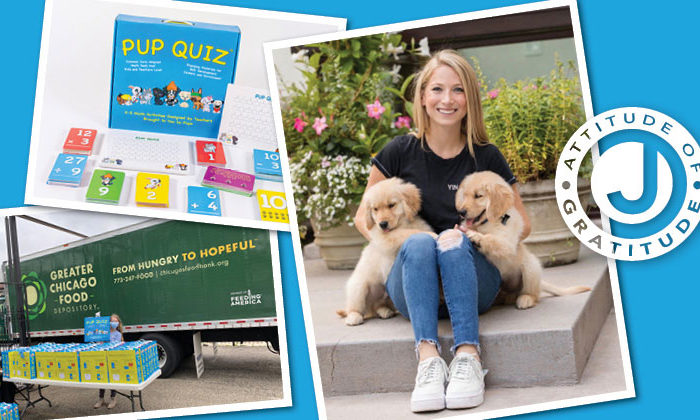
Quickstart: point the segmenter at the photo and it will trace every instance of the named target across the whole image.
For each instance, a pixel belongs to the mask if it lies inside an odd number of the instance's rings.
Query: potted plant
[[[531,221],[532,231],[525,242],[546,267],[577,261],[580,244],[564,223],[557,206],[554,188],[554,178],[559,157],[568,139],[585,121],[581,88],[573,63],[565,64],[556,59],[554,68],[548,76],[509,83],[502,79],[490,87],[482,80],[484,117],[489,138],[503,154],[520,184],[520,193]],[[590,180],[580,179],[578,184],[581,201],[585,207],[590,198]],[[583,173],[590,171],[590,159]]]
[[[309,219],[314,230],[315,240],[328,267],[333,269],[353,268],[358,259],[365,241],[353,226],[352,221],[366,184],[370,166],[370,159],[394,136],[404,134],[410,129],[411,119],[394,108],[395,95],[390,90],[405,91],[408,83],[402,83],[403,78],[400,73],[399,54],[420,51],[412,46],[409,50],[398,34],[379,34],[364,37],[314,44],[296,52],[293,58],[300,68],[303,79],[301,84],[284,84],[283,121],[292,177],[300,234],[305,237]]]

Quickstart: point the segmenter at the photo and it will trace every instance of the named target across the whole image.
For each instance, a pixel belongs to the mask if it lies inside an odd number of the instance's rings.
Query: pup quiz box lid
[[[237,26],[219,25],[195,22],[171,21],[165,19],[119,15],[115,21],[109,127],[114,128],[212,138],[217,138],[221,117],[221,112],[228,84],[233,83],[241,34]]]

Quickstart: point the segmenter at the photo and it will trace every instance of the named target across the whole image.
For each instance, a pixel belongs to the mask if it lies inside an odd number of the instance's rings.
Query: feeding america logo
[[[589,120],[571,136],[559,159],[555,181],[556,195],[560,211],[567,225],[580,241],[594,251],[610,258],[631,261],[647,260],[665,254],[679,245],[692,233],[700,219],[700,148],[694,138],[680,123],[660,112],[645,108],[629,107],[610,110]],[[578,196],[577,184],[580,168],[589,150],[603,138],[614,143],[605,150],[600,146],[600,156],[594,165],[591,177],[591,189],[594,200],[603,214],[621,224],[614,234],[603,231],[588,218]]]

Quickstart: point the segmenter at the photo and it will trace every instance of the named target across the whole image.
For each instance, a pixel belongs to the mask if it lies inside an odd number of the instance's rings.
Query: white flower
[[[393,65],[392,69],[389,73],[392,77],[392,81],[393,83],[397,83],[400,79],[400,75],[399,73],[401,69],[401,65],[397,64]]]
[[[299,62],[308,63],[308,55],[307,57],[308,50],[304,49],[301,49],[295,53],[294,52],[291,56],[293,62]]]
[[[395,46],[391,43],[389,43],[386,48],[382,47],[381,49],[385,52],[394,56],[394,59],[398,59],[398,54],[400,54],[404,52],[404,47],[402,46]]]
[[[430,56],[430,51],[428,43],[428,39],[429,38],[425,37],[419,41],[419,50],[418,54],[422,56]]]

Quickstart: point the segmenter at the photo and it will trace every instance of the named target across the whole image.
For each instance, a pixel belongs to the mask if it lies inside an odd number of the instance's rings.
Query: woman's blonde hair
[[[114,313],[110,316],[110,319],[113,318],[113,317],[117,319],[119,324],[117,328],[118,331],[123,334],[123,326],[122,321],[118,314]]]
[[[417,137],[423,141],[426,133],[430,127],[430,119],[422,103],[422,99],[427,84],[435,70],[442,65],[450,67],[458,76],[463,86],[466,97],[466,115],[462,122],[461,132],[466,136],[468,148],[471,155],[475,157],[473,144],[482,145],[488,144],[488,138],[486,132],[481,104],[479,82],[475,72],[466,60],[454,50],[440,50],[433,55],[416,76],[413,104],[413,116],[417,131]]]

